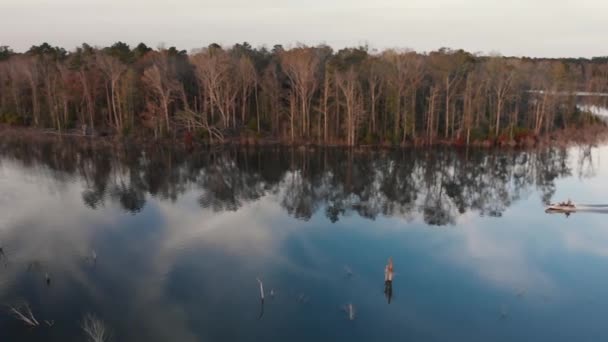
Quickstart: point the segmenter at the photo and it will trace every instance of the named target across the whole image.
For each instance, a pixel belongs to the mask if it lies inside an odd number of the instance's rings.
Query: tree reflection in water
[[[440,226],[454,223],[457,216],[469,211],[498,217],[514,202],[534,189],[540,191],[542,202],[549,202],[555,191],[555,179],[573,174],[567,162],[568,152],[567,148],[552,148],[528,151],[458,150],[446,148],[369,152],[339,149],[243,148],[229,148],[188,153],[181,150],[155,146],[141,149],[133,146],[92,147],[88,144],[58,141],[37,143],[21,140],[7,140],[0,143],[2,157],[12,159],[32,168],[43,170],[59,183],[78,180],[84,184],[82,198],[85,205],[94,209],[104,205],[111,200],[129,212],[137,213],[145,206],[147,195],[161,200],[174,201],[187,191],[193,189],[199,192],[198,202],[203,207],[218,211],[233,210],[267,195],[274,195],[289,214],[306,221],[321,209],[332,223],[353,212],[370,220],[382,216],[398,216],[410,219],[420,215],[427,224]],[[588,158],[580,158],[580,164],[591,165]]]

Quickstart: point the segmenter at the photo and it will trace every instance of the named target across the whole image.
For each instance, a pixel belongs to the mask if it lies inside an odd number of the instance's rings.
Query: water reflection
[[[596,149],[579,148],[532,151],[460,151],[447,149],[371,153],[345,150],[229,149],[188,154],[171,148],[142,149],[130,146],[94,147],[84,144],[41,143],[3,141],[0,145],[0,259],[9,264],[0,270],[0,303],[9,304],[26,299],[37,319],[56,322],[50,329],[28,330],[12,317],[0,315],[0,340],[84,340],[93,322],[101,322],[112,331],[113,341],[258,341],[306,340],[367,341],[381,339],[452,341],[571,340],[575,335],[597,340],[604,323],[593,319],[607,315],[601,279],[607,264],[595,258],[608,256],[605,246],[608,236],[591,215],[574,215],[567,219],[543,214],[541,203],[575,190],[597,204],[604,193],[600,176],[590,180],[591,187],[580,189],[593,174],[604,175]],[[574,310],[591,295],[598,303],[586,305],[587,315]],[[555,319],[567,319],[572,322],[555,329]],[[427,229],[431,225],[452,225],[455,229]],[[577,276],[582,269],[588,277]]]
[[[440,226],[454,223],[457,216],[473,210],[481,215],[498,217],[515,201],[532,190],[539,190],[542,202],[548,203],[555,191],[555,179],[572,175],[572,170],[567,163],[568,154],[565,147],[531,151],[502,151],[435,149],[431,150],[370,153],[349,150],[265,149],[229,149],[188,154],[180,150],[160,147],[148,150],[129,147],[95,148],[85,145],[55,142],[31,143],[20,141],[5,141],[2,145],[3,155],[34,169],[44,168],[58,184],[77,178],[84,182],[83,203],[94,210],[109,201],[117,203],[126,211],[137,214],[145,207],[147,196],[174,202],[187,191],[194,189],[199,193],[197,201],[200,206],[218,212],[235,210],[266,195],[276,195],[283,209],[297,219],[308,220],[320,209],[333,222],[352,214],[371,219],[381,216],[399,216],[408,219],[421,216],[427,224]],[[587,148],[585,153],[580,153],[578,176],[591,177],[594,173],[590,152]]]

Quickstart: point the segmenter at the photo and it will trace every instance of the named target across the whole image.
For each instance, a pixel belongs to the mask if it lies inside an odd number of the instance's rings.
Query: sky
[[[430,51],[442,47],[459,48],[478,53],[498,53],[509,56],[555,57],[587,57],[608,55],[608,0],[326,0],[171,0],[0,0],[0,45],[9,45],[16,51],[25,51],[32,45],[44,42],[72,49],[84,42],[97,46],[104,46],[120,40],[132,45],[143,42],[152,47],[171,46],[189,50],[206,46],[213,42],[228,46],[246,41],[255,46],[281,44],[287,47],[300,43],[312,45],[324,43],[336,48],[366,44],[372,49],[411,48],[420,51]]]

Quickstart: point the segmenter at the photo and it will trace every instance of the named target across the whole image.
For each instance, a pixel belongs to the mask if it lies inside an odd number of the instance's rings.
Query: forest
[[[335,50],[326,45],[285,47],[279,45],[255,48],[246,42],[228,48],[215,44],[188,52],[174,47],[153,49],[142,43],[134,47],[118,42],[108,47],[95,47],[85,44],[71,51],[44,43],[19,54],[6,46],[0,47],[0,124],[33,127],[60,133],[151,139],[170,138],[205,144],[274,142],[284,144],[307,144],[351,146],[364,145],[404,146],[409,144],[426,145],[445,143],[466,145],[484,142],[509,143],[551,135],[556,132],[604,124],[588,108],[605,107],[608,101],[608,58],[552,59],[519,58],[477,54],[445,48],[426,53],[403,49],[371,50],[365,46]]]

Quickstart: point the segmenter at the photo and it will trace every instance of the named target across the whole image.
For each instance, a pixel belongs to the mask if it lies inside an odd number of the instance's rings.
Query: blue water
[[[170,148],[96,147],[75,143],[4,141],[0,143],[0,302],[0,341],[87,341],[83,326],[88,313],[104,325],[110,341],[592,341],[605,340],[605,318],[608,314],[608,231],[603,213],[545,214],[544,202],[570,199],[580,203],[606,203],[608,146],[526,151],[444,150],[364,152],[336,150],[244,149],[186,152]],[[390,302],[384,292],[384,267],[391,256],[394,260],[395,274]],[[9,311],[11,307],[23,308],[26,303],[40,325],[28,326]],[[356,315],[351,321],[343,307],[353,303]],[[262,304],[257,277],[264,282],[265,298]]]

